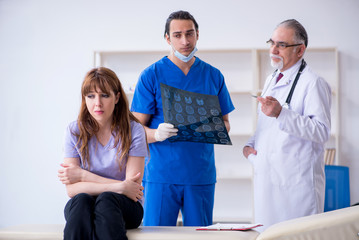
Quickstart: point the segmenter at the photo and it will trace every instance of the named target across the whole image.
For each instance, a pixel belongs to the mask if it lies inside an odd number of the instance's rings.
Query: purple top
[[[114,138],[112,134],[110,139],[106,146],[102,146],[94,135],[89,142],[90,167],[89,171],[103,177],[122,181],[125,180],[126,170],[125,164],[127,163],[127,157],[120,172],[117,156],[117,150],[119,145],[114,149]],[[129,156],[144,157],[148,156],[146,141],[145,131],[142,125],[134,121],[131,121],[131,127],[132,141],[129,152]],[[77,121],[69,123],[65,133],[64,148],[64,158],[80,158],[81,167],[84,168],[85,163],[80,154],[79,147],[76,145],[77,141],[77,137],[72,134],[72,132],[77,133],[79,132]]]

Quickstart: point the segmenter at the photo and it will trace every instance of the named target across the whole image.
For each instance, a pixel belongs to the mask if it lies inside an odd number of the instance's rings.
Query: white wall
[[[34,223],[63,223],[63,208],[67,200],[64,186],[57,180],[57,170],[62,159],[62,139],[65,127],[68,122],[76,119],[80,100],[80,86],[83,76],[93,65],[93,50],[127,50],[168,49],[163,37],[165,20],[171,12],[181,9],[190,11],[199,23],[200,31],[199,49],[228,48],[265,47],[265,42],[270,36],[276,24],[288,18],[297,18],[306,28],[309,35],[309,43],[311,47],[337,47],[340,52],[341,144],[340,163],[350,167],[351,192],[351,203],[359,202],[359,190],[356,185],[359,181],[359,163],[356,158],[359,154],[359,130],[358,126],[359,116],[359,48],[358,44],[359,32],[359,2],[355,0],[338,1],[334,0],[273,1],[195,0],[183,0],[179,1],[159,0],[148,1],[108,0],[101,1],[89,0],[0,0],[0,172],[0,227],[17,224]]]

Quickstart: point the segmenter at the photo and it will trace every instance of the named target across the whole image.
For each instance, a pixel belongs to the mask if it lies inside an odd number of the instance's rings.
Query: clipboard
[[[251,230],[257,227],[264,226],[261,224],[226,224],[216,223],[218,224],[211,225],[204,227],[200,227],[195,230],[204,231],[244,231]]]

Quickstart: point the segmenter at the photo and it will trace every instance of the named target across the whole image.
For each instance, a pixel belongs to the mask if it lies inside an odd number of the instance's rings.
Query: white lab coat
[[[331,120],[330,114],[331,100],[331,90],[327,82],[313,73],[307,64],[301,75],[294,91],[290,105],[290,109],[283,108],[278,118],[268,117],[258,108],[258,120],[256,132],[250,139],[246,145],[254,147],[257,151],[257,155],[250,154],[248,158],[253,165],[254,173],[254,200],[255,222],[264,224],[262,230],[273,224],[290,219],[323,212],[324,208],[325,184],[324,161],[324,143],[329,139]],[[276,75],[272,80],[272,75],[267,78],[264,88],[264,96],[273,96],[282,104],[284,104],[302,61],[298,61],[293,67],[285,71],[282,79],[275,85]]]

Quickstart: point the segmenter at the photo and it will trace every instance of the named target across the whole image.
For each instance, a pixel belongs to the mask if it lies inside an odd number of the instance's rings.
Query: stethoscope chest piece
[[[291,88],[289,93],[285,102],[282,106],[283,107],[289,109],[290,109],[290,104],[292,97],[293,93],[299,78],[302,72],[306,66],[306,63],[303,58],[302,61],[302,62],[297,74]]]
[[[287,102],[283,104],[282,107],[287,109],[291,109],[290,108],[289,102],[288,104]]]

